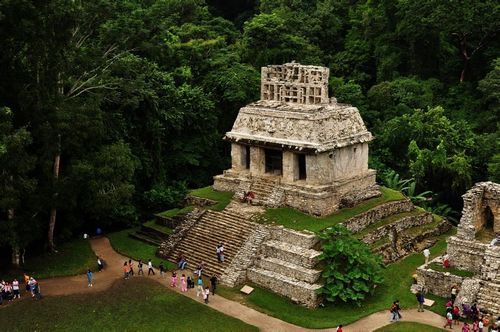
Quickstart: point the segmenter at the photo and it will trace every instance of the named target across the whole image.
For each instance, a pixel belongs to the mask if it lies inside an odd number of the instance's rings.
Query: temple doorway
[[[494,216],[490,207],[489,206],[485,206],[487,207],[484,210],[484,228],[488,230],[493,230],[494,226]]]
[[[298,166],[299,176],[299,180],[304,180],[307,178],[306,167],[306,155],[304,154],[298,154],[297,157]]]
[[[266,173],[270,173],[274,175],[282,175],[282,162],[283,156],[282,151],[278,150],[269,149],[265,149],[265,171]]]

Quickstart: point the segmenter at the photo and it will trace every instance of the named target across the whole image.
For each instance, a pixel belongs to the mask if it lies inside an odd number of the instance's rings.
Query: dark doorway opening
[[[248,146],[245,146],[245,165],[246,169],[250,169],[250,146],[246,145]]]
[[[265,149],[265,172],[277,175],[282,175],[282,151],[278,150]]]
[[[304,180],[307,178],[306,169],[306,156],[303,154],[299,154],[298,156],[297,154],[298,162],[299,178],[300,180]]]
[[[484,213],[484,227],[487,229],[493,229],[494,225],[494,216],[489,206],[486,206]]]

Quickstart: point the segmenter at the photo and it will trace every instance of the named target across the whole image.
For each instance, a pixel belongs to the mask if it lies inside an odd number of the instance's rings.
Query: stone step
[[[263,255],[266,257],[270,257],[280,259],[284,261],[291,262],[295,264],[298,264],[307,268],[313,268],[318,262],[318,256],[322,253],[312,249],[308,249],[283,242],[274,240],[269,240],[264,243],[263,248]]]
[[[313,269],[306,268],[298,265],[275,258],[271,257],[264,257],[257,262],[257,267],[284,275],[290,278],[311,283],[315,283],[320,278],[322,271]]]
[[[209,216],[201,219],[198,225],[213,225],[214,227],[218,226],[230,229],[237,230],[254,227],[255,225],[253,222],[245,220],[245,221],[226,218],[224,217]]]
[[[318,242],[319,244],[319,239],[315,233],[306,231],[298,231],[286,228],[282,226],[275,226],[270,228],[271,235],[271,239],[292,244],[298,246],[309,249],[312,249]]]
[[[247,272],[247,276],[250,281],[291,299],[296,302],[308,305],[312,307],[316,307],[320,300],[316,291],[323,286],[320,284],[312,284],[285,276],[281,274],[259,268],[249,268]]]
[[[179,251],[178,255],[179,254],[183,254],[186,258],[188,263],[188,267],[193,270],[195,269],[198,264],[202,261],[204,262],[205,272],[206,275],[210,275],[214,273],[221,275],[228,265],[229,267],[230,261],[226,259],[223,263],[219,262],[214,255],[209,255],[202,252],[198,252],[188,251],[189,249],[184,250],[186,251]],[[175,258],[170,260],[175,263],[177,262]]]

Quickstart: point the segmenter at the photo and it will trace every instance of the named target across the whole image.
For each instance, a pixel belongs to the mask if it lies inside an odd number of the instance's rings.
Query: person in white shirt
[[[14,296],[13,298],[20,298],[19,281],[16,279],[14,279],[12,283],[12,287]]]
[[[425,265],[428,265],[428,263],[430,255],[430,251],[427,247],[425,250],[424,248],[423,254],[425,258]]]
[[[148,276],[152,273],[154,276],[155,274],[151,260],[150,258],[148,261]]]

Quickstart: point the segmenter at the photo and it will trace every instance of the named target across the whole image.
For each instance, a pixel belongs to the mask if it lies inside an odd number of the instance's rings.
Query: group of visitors
[[[3,304],[3,301],[11,301],[21,298],[21,284],[15,277],[11,282],[7,282],[3,279],[0,283],[0,305]],[[31,293],[31,296],[36,299],[41,299],[40,287],[38,281],[24,273],[24,280],[25,288],[27,293]]]
[[[123,267],[123,275],[125,280],[127,280],[131,277],[135,275],[134,267],[134,263],[130,258],[129,260],[124,262]],[[155,275],[155,273],[151,259],[148,259],[147,265],[148,269],[148,276],[153,275]],[[140,260],[139,259],[137,269],[138,267],[137,274],[138,275],[144,275],[144,269],[143,271],[144,264],[142,260]],[[161,267],[163,267],[163,262],[161,262],[160,265],[160,271],[162,275],[165,269],[162,270]]]
[[[396,322],[402,318],[402,316],[400,312],[401,308],[400,309],[400,304],[399,300],[395,300],[391,306],[390,311],[391,316],[390,317],[390,322]]]

